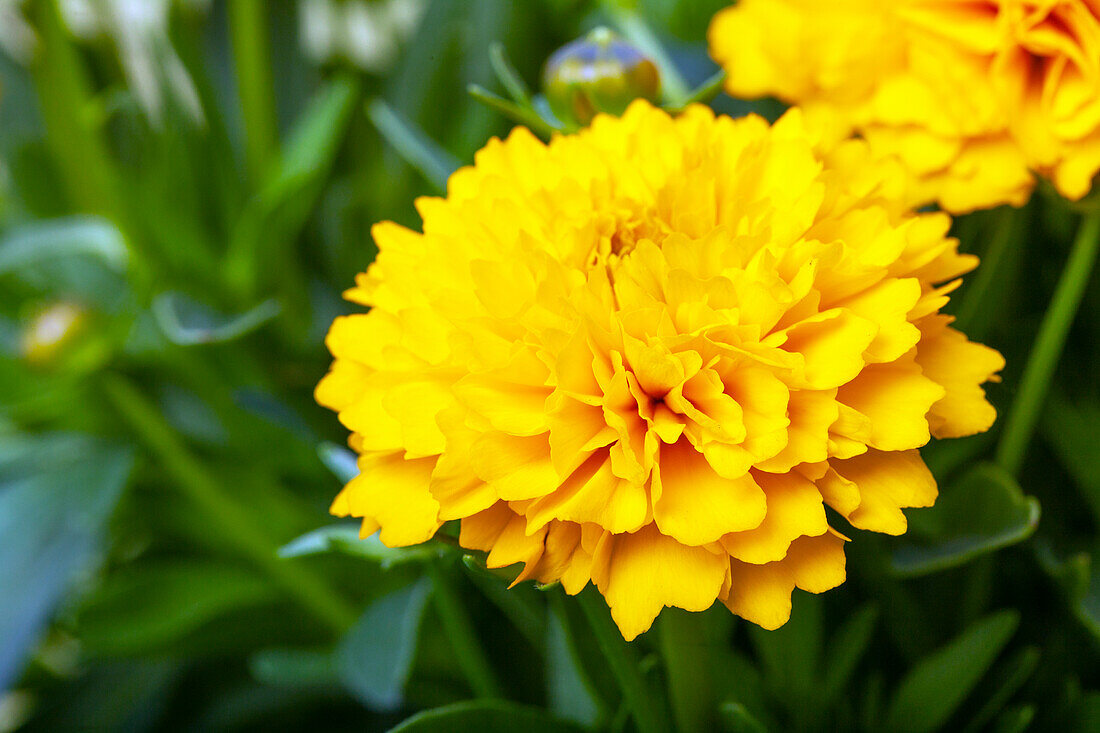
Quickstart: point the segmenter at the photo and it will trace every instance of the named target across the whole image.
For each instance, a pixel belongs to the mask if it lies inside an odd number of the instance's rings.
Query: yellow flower
[[[727,91],[746,97],[772,95],[803,106],[811,123],[841,137],[854,130],[867,139],[877,154],[898,155],[914,178],[913,201],[939,201],[946,210],[960,212],[1007,203],[1022,205],[1034,186],[1032,170],[1050,178],[1063,195],[1076,200],[1087,194],[1100,165],[1100,5],[1094,0],[798,0],[743,0],[715,16],[709,34],[711,53],[728,72]]]
[[[902,507],[932,505],[937,488],[917,451],[931,436],[960,436],[988,429],[995,416],[980,387],[1004,364],[998,353],[967,341],[938,310],[976,259],[957,254],[945,214],[909,215],[891,202],[892,185],[858,140],[843,144],[822,158],[794,109],[772,127],[756,116],[733,121],[696,105],[676,119],[640,100],[620,119],[600,114],[589,129],[543,144],[522,127],[488,145],[450,179],[448,197],[418,199],[423,234],[386,222],[372,230],[381,254],[346,297],[373,310],[335,320],[326,342],[336,360],[315,394],[350,429],[361,472],[335,500],[333,513],[363,518],[363,531],[392,546],[425,542],[448,520],[461,520],[460,544],[486,553],[490,568],[525,563],[517,580],[559,581],[570,595],[594,582],[627,640],[646,630],[664,605],[700,611],[721,600],[735,613],[770,629],[786,623],[793,587],[820,593],[845,580],[844,538],[827,525],[826,503],[858,528],[900,535],[907,527]]]

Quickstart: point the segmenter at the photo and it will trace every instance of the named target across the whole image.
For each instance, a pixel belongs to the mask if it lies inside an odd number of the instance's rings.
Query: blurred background
[[[542,64],[555,49],[602,23],[647,31],[692,85],[717,71],[706,55],[705,28],[722,0],[522,0],[0,0],[0,733],[81,728],[109,730],[389,729],[414,712],[474,698],[501,697],[586,728],[629,729],[616,689],[575,608],[558,589],[513,588],[444,544],[393,552],[327,516],[328,505],[353,467],[336,417],[314,404],[311,391],[330,363],[322,341],[332,318],[353,308],[339,297],[376,254],[368,228],[384,218],[417,227],[414,198],[441,193],[432,183],[513,124],[466,93],[471,82],[503,95],[488,49],[500,41],[522,79],[536,87]],[[860,536],[850,547],[850,581],[824,597],[797,595],[792,623],[772,635],[735,621],[722,607],[693,617],[673,612],[629,651],[655,681],[710,696],[726,729],[1100,730],[1100,573],[1094,567],[1100,517],[1100,288],[1093,282],[1018,483],[985,462],[996,434],[931,446],[925,454],[945,489],[937,509],[914,512],[911,537]],[[1010,360],[1003,384],[989,388],[995,405],[1006,406],[1074,233],[1077,216],[1050,194],[1038,193],[1024,210],[973,213],[955,223],[964,248],[987,259],[952,305],[970,336],[1001,349]],[[657,657],[662,645],[683,642],[698,651],[692,670],[670,668]],[[774,119],[781,105],[720,97],[713,106],[736,116],[752,109]]]

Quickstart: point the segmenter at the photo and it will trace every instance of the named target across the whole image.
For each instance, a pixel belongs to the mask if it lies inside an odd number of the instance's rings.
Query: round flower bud
[[[605,27],[598,27],[585,36],[562,47],[549,58],[543,72],[543,88],[552,111],[564,124],[582,126],[590,122],[597,113],[621,115],[633,99],[641,98],[656,102],[660,87],[660,77],[656,65],[632,45]]]
[[[66,302],[59,302],[49,306],[38,313],[23,332],[21,342],[21,352],[28,362],[38,365],[43,365],[54,361],[60,352],[77,337],[86,324],[87,315],[84,309],[78,305]]]

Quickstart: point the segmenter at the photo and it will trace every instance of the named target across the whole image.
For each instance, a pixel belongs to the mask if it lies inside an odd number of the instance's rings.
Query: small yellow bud
[[[87,313],[81,306],[67,302],[58,302],[39,312],[23,332],[21,342],[21,351],[25,359],[30,363],[41,366],[55,361],[60,352],[68,345],[83,331],[88,319]]]
[[[582,38],[568,44],[557,51],[549,58],[543,72],[543,86],[546,97],[554,114],[566,125],[586,125],[598,112],[621,115],[633,100],[639,98],[656,101],[660,91],[660,76],[656,65],[632,45],[605,27],[598,27]]]

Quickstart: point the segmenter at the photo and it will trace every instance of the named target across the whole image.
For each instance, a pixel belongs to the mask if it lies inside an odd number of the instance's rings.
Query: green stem
[[[446,568],[441,566],[442,561],[434,561],[425,565],[433,587],[433,597],[436,603],[444,631],[455,652],[458,663],[477,697],[503,699],[503,695],[488,659],[477,637],[474,626],[450,577],[450,572],[457,572],[457,568]]]
[[[233,55],[245,134],[246,159],[249,172],[254,182],[262,180],[278,148],[278,131],[271,57],[268,39],[266,3],[261,0],[231,0],[228,6]]]
[[[57,0],[38,0],[31,6],[43,47],[36,56],[32,69],[46,132],[45,139],[72,203],[79,210],[109,218],[124,233],[130,257],[131,280],[137,291],[144,291],[151,279],[146,252],[139,249],[139,242],[121,186],[121,182],[107,148],[89,113],[93,98],[92,83],[63,23]]]
[[[1063,349],[1064,344],[1089,280],[1100,249],[1100,211],[1086,217],[1081,225],[1030,354],[996,452],[996,461],[1013,475],[1018,473]]]
[[[102,376],[102,390],[120,416],[130,425],[134,434],[160,462],[161,467],[172,477],[188,497],[208,514],[213,529],[223,534],[250,560],[319,621],[325,624],[337,635],[342,635],[356,620],[357,614],[342,598],[314,576],[292,562],[281,559],[276,554],[279,545],[262,531],[260,522],[236,504],[202,464],[191,453],[157,408],[132,381],[117,373],[108,373]]]
[[[639,733],[660,733],[669,729],[667,722],[663,720],[658,708],[654,703],[651,692],[640,670],[631,650],[613,621],[601,597],[591,590],[578,594],[577,598],[595,636],[599,647],[622,691],[624,703],[629,707]]]
[[[658,638],[661,654],[664,660],[672,709],[678,731],[682,733],[693,733],[714,730],[716,726],[715,714],[716,710],[710,678],[703,662],[707,653],[707,643],[702,634],[699,616],[676,609],[665,609],[658,620]]]

